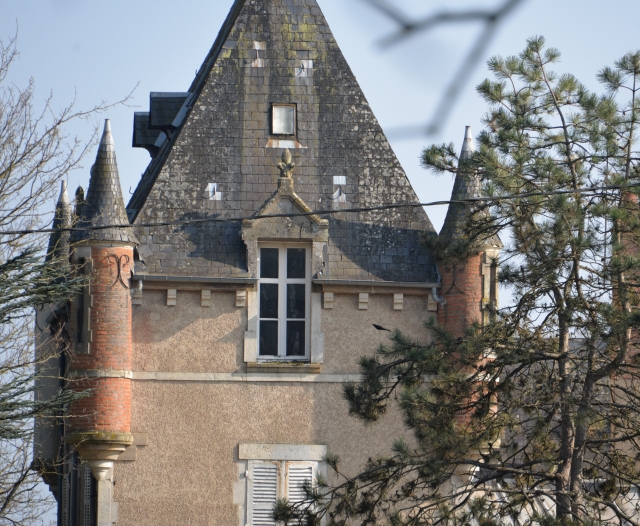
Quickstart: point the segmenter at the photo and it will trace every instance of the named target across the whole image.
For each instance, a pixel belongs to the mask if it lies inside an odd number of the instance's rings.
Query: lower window
[[[290,504],[302,503],[306,498],[305,484],[313,485],[317,476],[318,462],[273,461],[251,460],[249,464],[248,491],[248,526],[277,526],[272,517],[273,507],[278,499],[287,499]]]

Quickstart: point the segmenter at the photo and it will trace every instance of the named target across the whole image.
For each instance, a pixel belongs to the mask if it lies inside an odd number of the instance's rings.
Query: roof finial
[[[62,179],[61,184],[61,189],[58,201],[58,206],[62,205],[66,206],[70,206],[70,203],[69,198],[67,192],[67,181]]]
[[[292,178],[292,173],[296,165],[292,161],[292,156],[288,148],[282,153],[282,162],[278,163],[277,167],[281,171],[280,177],[285,178]]]
[[[114,142],[111,132],[110,120],[106,119],[95,162],[91,170],[91,175],[86,197],[82,203],[79,221],[77,227],[115,226],[111,228],[94,230],[75,230],[71,237],[72,241],[82,241],[89,240],[133,243],[137,243],[134,233],[128,228],[118,228],[118,225],[125,225],[129,223],[126,212],[121,190],[116,158]]]
[[[471,126],[466,126],[464,139],[460,156],[460,161],[468,161],[475,150],[475,146],[473,136],[471,132]]]
[[[63,262],[67,259],[69,250],[69,242],[70,232],[57,229],[65,229],[72,226],[72,210],[67,191],[67,184],[66,180],[62,180],[60,194],[57,203],[52,227],[55,231],[51,233],[49,240],[49,246],[46,258],[48,260],[55,258]]]

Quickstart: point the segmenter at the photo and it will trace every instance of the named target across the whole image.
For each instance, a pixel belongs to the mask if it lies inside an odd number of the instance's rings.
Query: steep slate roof
[[[67,192],[67,182],[63,180],[61,183],[61,189],[58,201],[56,206],[52,229],[68,228],[72,226],[72,207]],[[55,259],[64,259],[68,258],[69,252],[69,239],[70,235],[69,231],[60,231],[58,230],[51,233],[46,258],[46,262]]]
[[[296,168],[295,190],[313,210],[331,209],[335,206],[362,207],[419,201],[343,56],[315,0],[236,0],[213,46],[193,82],[183,108],[174,121],[177,128],[150,163],[127,207],[133,224],[204,217],[232,218],[252,216],[275,191],[279,174],[277,165],[284,146],[291,148]],[[436,282],[435,263],[420,241],[422,232],[436,233],[422,207],[380,212],[330,215],[326,278]],[[199,224],[172,228],[139,228],[135,230],[151,256],[145,257],[146,273],[203,276],[241,276],[247,274],[246,249],[240,237],[239,222]],[[293,103],[297,105],[298,141],[271,142],[269,120],[271,103]],[[346,194],[346,203],[338,205],[332,202],[338,184]],[[213,182],[222,196],[221,200],[209,200],[206,189]],[[346,176],[346,185],[333,179]]]
[[[111,133],[110,121],[106,119],[95,163],[92,168],[86,200],[82,205],[82,211],[76,227],[81,228],[88,226],[103,226],[127,224],[128,220],[122,195],[116,159],[114,142]],[[108,228],[100,230],[72,231],[71,242],[75,242],[87,240],[124,242],[137,244],[137,240],[131,228]]]
[[[452,202],[448,208],[444,223],[439,236],[445,239],[456,239],[464,236],[465,225],[467,224],[472,207],[467,204]],[[451,201],[456,201],[482,197],[482,189],[480,181],[477,175],[472,171],[460,169],[456,175],[451,197]],[[459,166],[463,167],[464,163],[469,160],[475,149],[474,141],[470,126],[466,126],[465,135],[459,159]],[[503,245],[498,236],[493,236],[483,241],[482,246],[489,247],[502,248]]]

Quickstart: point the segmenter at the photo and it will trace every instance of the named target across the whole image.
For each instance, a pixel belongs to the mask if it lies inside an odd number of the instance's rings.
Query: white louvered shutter
[[[308,462],[304,463],[290,462],[287,464],[288,478],[288,501],[292,504],[300,503],[306,499],[306,494],[304,488],[305,483],[313,485],[316,474],[316,464]]]
[[[276,526],[272,516],[273,507],[277,499],[277,491],[278,469],[275,463],[252,461],[250,488],[250,499],[251,497],[249,524],[252,526]]]

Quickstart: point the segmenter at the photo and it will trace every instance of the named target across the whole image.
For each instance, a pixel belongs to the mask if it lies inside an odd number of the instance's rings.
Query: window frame
[[[258,270],[259,274],[257,296],[258,305],[257,324],[257,361],[262,362],[275,361],[310,362],[311,336],[311,259],[312,253],[310,244],[300,243],[258,243]],[[305,284],[305,329],[304,333],[305,339],[305,356],[287,356],[287,321],[301,321],[297,318],[287,319],[287,284]],[[261,289],[263,284],[278,284],[278,347],[276,356],[260,354],[260,339],[261,321],[273,320],[273,318],[261,318]],[[287,278],[287,250],[291,248],[305,249],[305,278]],[[278,249],[278,278],[262,278],[261,273],[261,257],[263,248],[269,248]]]
[[[297,103],[271,103],[270,112],[270,135],[277,137],[296,137],[297,135]],[[289,107],[293,108],[294,119],[293,120],[293,133],[290,134],[276,133],[274,128],[275,110],[276,107]]]

